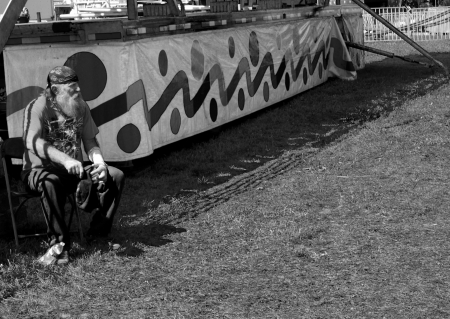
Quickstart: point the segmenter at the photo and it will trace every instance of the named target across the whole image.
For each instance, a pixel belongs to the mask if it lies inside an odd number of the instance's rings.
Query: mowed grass
[[[37,240],[28,240],[17,250],[10,241],[0,241],[0,299],[0,316],[7,318],[357,318],[444,318],[450,317],[449,294],[449,181],[450,88],[439,72],[395,60],[383,60],[369,65],[358,73],[358,81],[346,82],[335,80],[207,136],[202,136],[159,151],[152,158],[141,160],[133,172],[128,172],[127,185],[113,235],[124,247],[117,252],[109,251],[108,244],[74,245],[75,260],[67,267],[42,267],[34,261],[44,249]],[[264,182],[261,187],[250,188],[194,218],[176,218],[183,215],[187,194],[201,195],[200,191],[230,179],[286,152],[305,154],[298,166]],[[448,50],[448,42],[434,43],[435,52]],[[448,54],[435,54],[448,66],[450,62]],[[397,46],[399,54],[411,54],[406,47]]]

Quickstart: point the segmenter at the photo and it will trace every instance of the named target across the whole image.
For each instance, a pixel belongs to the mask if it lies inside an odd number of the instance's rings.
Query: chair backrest
[[[11,138],[4,140],[2,144],[1,142],[0,152],[0,156],[1,158],[8,157],[18,159],[22,159],[25,150],[24,143],[22,137],[14,137],[16,138]]]

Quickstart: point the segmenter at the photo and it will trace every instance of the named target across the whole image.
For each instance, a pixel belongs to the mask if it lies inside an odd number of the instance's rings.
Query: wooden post
[[[137,1],[135,0],[127,0],[127,6],[128,16],[128,20],[138,20],[138,12]]]
[[[18,19],[21,12],[27,1],[28,0],[10,0],[0,21],[0,52],[2,51]]]

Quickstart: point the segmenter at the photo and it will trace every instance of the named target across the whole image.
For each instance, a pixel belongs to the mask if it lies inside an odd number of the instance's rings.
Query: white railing
[[[424,40],[429,40],[450,39],[450,7],[437,7],[408,9],[403,7],[386,7],[384,8],[373,8],[373,10],[400,30],[409,37],[417,41]],[[380,41],[396,41],[402,39],[369,14],[365,12],[363,13],[364,27],[364,38],[365,42]]]

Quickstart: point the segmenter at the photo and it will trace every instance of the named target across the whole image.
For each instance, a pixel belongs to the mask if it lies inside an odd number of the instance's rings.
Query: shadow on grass
[[[369,64],[362,70],[358,71],[358,79],[354,81],[344,81],[332,78],[324,84],[272,106],[207,132],[180,141],[156,150],[151,156],[133,161],[134,166],[125,170],[129,180],[123,199],[128,212],[139,212],[145,214],[162,204],[166,204],[173,199],[195,194],[225,182],[237,175],[253,170],[287,151],[296,150],[306,147],[320,148],[332,142],[361,124],[388,114],[409,99],[424,95],[446,82],[437,68],[430,69],[396,59],[387,59]],[[446,65],[450,65],[450,59],[447,54],[434,54],[434,56]],[[144,201],[152,202],[146,213],[140,204]],[[425,60],[417,55],[411,55],[407,57],[417,60]],[[121,212],[124,216],[129,213]]]
[[[177,227],[169,225],[165,225],[156,223],[149,223],[151,224],[143,225],[123,226],[118,229],[116,238],[118,243],[123,243],[122,249],[118,253],[118,255],[132,256],[134,257],[143,253],[145,251],[141,248],[147,246],[159,247],[173,242],[168,237],[173,234],[186,232],[186,228]]]
[[[72,239],[74,243],[74,257],[91,252],[96,251],[106,252],[112,250],[112,244],[120,244],[121,246],[118,255],[137,257],[145,251],[141,248],[148,246],[159,247],[173,242],[168,237],[173,234],[186,232],[185,228],[155,223],[144,224],[116,227],[112,237],[103,238],[99,238],[89,242],[80,243],[80,239],[77,232],[73,232]],[[20,241],[20,246],[16,248],[12,234],[8,234],[0,237],[0,251],[5,252],[0,254],[0,264],[9,264],[9,251],[13,250],[34,255],[36,259],[49,247],[45,244],[49,241],[46,236],[36,237],[31,237]],[[45,229],[41,227],[36,229],[41,233],[45,233]]]
[[[287,151],[308,147],[321,148],[337,139],[359,125],[389,113],[408,99],[424,95],[444,83],[442,79],[437,77],[440,71],[393,59],[386,59],[366,65],[364,70],[358,71],[358,79],[354,81],[344,81],[333,78],[324,84],[250,115],[217,128],[158,149],[150,156],[133,161],[133,167],[123,167],[128,179],[123,196],[119,214],[129,220],[151,215],[154,208],[170,203],[173,199],[195,194],[225,182],[237,175],[253,170]],[[164,224],[164,219],[157,215],[156,218],[148,218],[143,224],[135,223],[128,223],[115,226],[118,239],[124,242],[136,242],[151,246],[160,246],[169,242],[165,236],[171,233],[183,231]],[[447,54],[433,54],[436,58],[449,66],[450,58]],[[133,246],[127,253],[138,255],[140,249]],[[411,55],[411,59],[424,60],[421,56]]]

